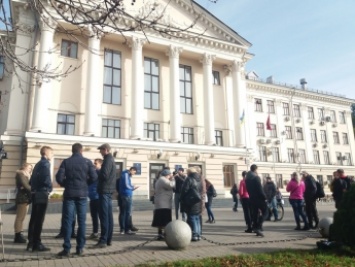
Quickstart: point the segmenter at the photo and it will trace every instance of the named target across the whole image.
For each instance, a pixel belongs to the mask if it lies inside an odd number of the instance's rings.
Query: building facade
[[[147,29],[144,34],[139,32],[113,33],[89,38],[81,35],[63,34],[61,30],[71,26],[59,20],[48,19],[35,21],[32,10],[28,9],[24,1],[11,1],[12,18],[16,25],[13,41],[16,55],[29,65],[56,70],[68,74],[57,78],[42,78],[37,74],[16,69],[16,75],[5,74],[0,83],[3,106],[0,115],[1,146],[6,155],[1,159],[0,188],[4,190],[14,187],[15,170],[24,162],[35,163],[39,160],[39,148],[47,144],[55,150],[52,162],[52,174],[56,192],[61,190],[55,183],[54,176],[62,160],[71,154],[71,145],[79,141],[85,146],[84,156],[94,159],[100,157],[97,148],[101,143],[110,143],[118,171],[135,165],[139,170],[133,181],[140,186],[136,193],[136,197],[148,198],[152,192],[153,181],[158,171],[167,166],[173,169],[179,167],[200,166],[205,176],[212,181],[220,195],[230,197],[229,190],[240,178],[240,174],[253,163],[259,165],[259,172],[263,177],[270,175],[282,189],[289,179],[291,172],[302,169],[311,173],[324,184],[328,184],[332,172],[340,166],[350,173],[354,171],[353,156],[355,146],[351,120],[350,105],[353,101],[344,97],[276,84],[269,80],[264,82],[245,72],[245,66],[253,56],[248,51],[250,43],[201,7],[184,0],[173,0],[165,10],[166,1],[156,1],[155,9],[164,11],[163,22],[180,26],[189,25],[198,17],[192,29],[179,32],[169,38],[164,37],[156,31]],[[131,12],[139,12],[146,7],[138,4],[131,8]],[[2,56],[5,68],[13,68],[9,59]],[[36,41],[40,44],[37,50],[30,49]],[[40,25],[40,31],[36,30],[35,25]]]

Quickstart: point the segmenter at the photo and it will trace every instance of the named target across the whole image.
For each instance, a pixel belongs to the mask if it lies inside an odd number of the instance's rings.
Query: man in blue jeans
[[[122,208],[120,225],[122,226],[121,233],[122,235],[123,233],[131,235],[136,233],[131,231],[131,223],[130,216],[131,218],[132,200],[132,192],[138,188],[138,186],[133,186],[131,183],[131,177],[135,174],[137,170],[134,166],[129,169],[122,172],[120,180],[119,191],[119,195],[121,202],[121,207],[119,208]]]
[[[116,166],[115,161],[113,156],[110,152],[111,148],[109,144],[106,143],[98,147],[99,150],[104,159],[98,176],[98,182],[97,191],[99,194],[99,217],[100,221],[101,231],[100,237],[98,243],[91,248],[104,248],[112,245],[113,225],[112,197],[113,192],[115,191],[116,173]]]
[[[65,188],[63,195],[63,203],[62,224],[64,239],[63,250],[57,254],[62,257],[68,257],[70,254],[71,245],[70,240],[72,233],[72,224],[75,219],[74,215],[76,211],[78,222],[78,230],[76,240],[77,244],[76,249],[76,255],[82,255],[85,244],[86,220],[87,201],[88,191],[88,184],[95,182],[97,179],[97,175],[92,161],[82,156],[83,146],[79,143],[72,144],[72,156],[62,162],[56,176],[56,180],[61,186]]]

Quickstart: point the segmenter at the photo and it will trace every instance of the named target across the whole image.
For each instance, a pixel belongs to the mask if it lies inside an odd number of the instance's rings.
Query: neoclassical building
[[[139,32],[113,33],[89,38],[84,36],[63,34],[59,29],[71,27],[63,21],[46,18],[41,21],[35,21],[33,14],[24,1],[11,1],[11,12],[15,27],[12,40],[16,55],[26,64],[63,73],[76,68],[73,72],[57,77],[41,78],[36,74],[16,69],[16,75],[4,74],[0,79],[1,99],[0,127],[2,155],[0,162],[0,192],[14,187],[14,173],[23,162],[36,163],[39,159],[39,148],[46,144],[53,148],[52,173],[55,190],[60,191],[54,177],[61,160],[71,155],[71,145],[77,141],[85,146],[84,156],[93,159],[100,157],[97,148],[101,143],[109,143],[116,160],[118,172],[132,166],[138,167],[139,171],[132,181],[140,187],[134,196],[148,198],[152,192],[153,178],[165,165],[173,169],[179,167],[200,166],[205,176],[213,182],[220,196],[230,197],[229,191],[234,182],[239,182],[241,172],[254,163],[259,166],[259,173],[264,177],[270,175],[282,189],[293,171],[306,170],[324,184],[329,184],[333,170],[341,167],[350,174],[355,170],[353,161],[355,148],[350,109],[352,99],[307,89],[304,83],[302,87],[280,85],[269,79],[265,82],[259,79],[255,73],[246,73],[247,62],[254,57],[247,51],[252,44],[201,7],[186,0],[173,0],[164,11],[166,0],[154,1],[157,12],[164,10],[163,22],[177,27],[191,24],[199,16],[192,28],[166,38],[156,31],[147,29],[144,33]],[[1,55],[0,68],[13,69],[11,60]],[[144,6],[138,4],[130,7],[130,12],[141,12],[148,4],[148,0]],[[29,49],[38,41],[37,49]]]

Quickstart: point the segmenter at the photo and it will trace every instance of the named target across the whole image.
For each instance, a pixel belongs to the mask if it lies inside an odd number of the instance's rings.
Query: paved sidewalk
[[[207,239],[191,243],[187,249],[180,251],[170,250],[164,241],[155,241],[156,229],[151,227],[152,211],[134,211],[133,216],[134,224],[140,229],[135,236],[120,235],[117,221],[118,215],[117,211],[114,212],[115,225],[113,242],[112,246],[104,249],[89,249],[96,241],[88,239],[83,257],[74,256],[64,259],[57,258],[56,254],[62,250],[62,240],[53,238],[59,233],[61,214],[47,214],[45,220],[42,236],[42,242],[52,250],[48,252],[34,253],[25,251],[26,244],[13,244],[13,232],[14,214],[3,214],[4,227],[5,261],[0,262],[0,266],[44,266],[48,267],[55,266],[131,266],[142,263],[155,263],[185,259],[195,259],[232,254],[266,252],[289,248],[312,249],[316,247],[315,243],[322,237],[315,231],[293,231],[295,225],[291,208],[287,207],[285,211],[285,216],[282,222],[265,222],[264,227],[265,238],[259,238],[252,234],[244,233],[245,225],[242,211],[234,212],[230,209],[214,209],[216,224],[203,224],[203,237]],[[318,205],[320,218],[332,216],[334,209],[334,204]],[[91,234],[91,219],[88,213],[87,222],[87,236]],[[75,253],[75,240],[72,239],[72,252]],[[27,229],[29,218],[29,214],[24,224]]]

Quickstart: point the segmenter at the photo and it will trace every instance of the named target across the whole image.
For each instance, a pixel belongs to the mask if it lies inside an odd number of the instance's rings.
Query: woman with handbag
[[[20,169],[16,171],[16,178],[15,176],[17,192],[16,199],[16,216],[15,220],[14,227],[15,234],[14,243],[25,243],[27,242],[26,238],[22,235],[23,227],[23,223],[26,215],[28,211],[28,206],[31,202],[31,188],[29,184],[29,180],[31,175],[32,169],[32,165],[25,163]]]
[[[207,211],[208,217],[208,221],[207,219],[206,223],[215,223],[215,220],[214,215],[211,209],[212,203],[213,198],[216,197],[216,192],[213,185],[212,184],[209,180],[205,179],[206,187],[206,191],[207,201],[205,202],[205,206]]]

